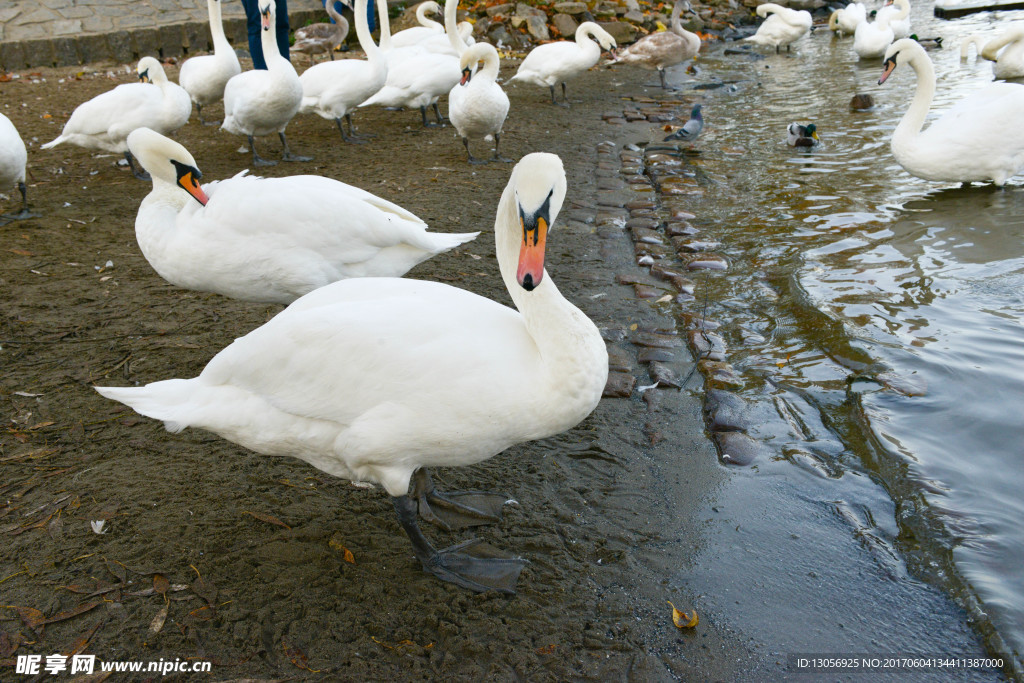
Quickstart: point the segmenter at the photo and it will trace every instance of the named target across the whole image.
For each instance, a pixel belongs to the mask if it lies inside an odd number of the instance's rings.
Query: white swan
[[[878,84],[882,84],[899,64],[909,64],[918,77],[914,100],[893,133],[891,148],[896,160],[911,174],[927,180],[961,182],[990,181],[1001,187],[1010,178],[1024,170],[1024,126],[1020,125],[1021,114],[1024,110],[1024,86],[1010,83],[994,83],[963,98],[923,131],[922,126],[930,108],[936,87],[936,78],[932,63],[923,47],[912,39],[901,39],[892,44],[886,52],[884,70]]]
[[[608,373],[607,350],[596,326],[560,293],[543,268],[544,240],[565,199],[566,178],[557,155],[534,153],[519,161],[498,205],[495,234],[500,272],[517,311],[470,292],[435,282],[388,278],[347,280],[316,290],[216,355],[197,378],[164,380],[136,388],[96,387],[99,392],[165,424],[171,432],[193,427],[208,430],[261,454],[297,457],[334,476],[381,484],[392,499],[400,520],[425,570],[467,589],[513,591],[523,560],[478,559],[459,552],[465,544],[437,551],[418,527],[417,515],[450,525],[496,521],[505,496],[473,495],[468,506],[432,491],[425,467],[471,465],[492,457],[512,445],[557,434],[581,422],[599,403]],[[454,504],[476,520],[453,519],[448,508]]]
[[[444,35],[445,29],[442,24],[428,17],[428,13],[442,14],[441,5],[433,0],[427,0],[426,2],[422,2],[416,6],[416,18],[420,25],[397,32],[391,36],[391,47],[407,47],[415,45],[430,37]]]
[[[333,62],[335,48],[343,43],[349,32],[349,23],[345,17],[338,13],[333,1],[325,4],[325,8],[334,23],[326,22],[312,24],[295,30],[294,35],[294,42],[289,51],[305,54],[309,57],[311,65],[315,62],[314,56],[319,53],[327,53]]]
[[[876,13],[876,21],[882,18],[886,19],[886,24],[892,29],[895,39],[908,38],[911,32],[911,25],[909,17],[911,9],[909,0],[886,0],[885,5]]]
[[[450,90],[449,97],[449,117],[462,139],[470,163],[484,163],[471,156],[468,138],[483,138],[493,135],[495,142],[494,161],[511,161],[499,155],[500,135],[510,106],[508,96],[496,82],[500,66],[500,60],[496,49],[488,43],[476,43],[465,51],[460,61],[463,76],[461,81]],[[482,60],[485,65],[477,72],[476,65]]]
[[[986,41],[985,37],[980,35],[973,35],[965,38],[961,41],[960,50],[960,58],[962,62],[969,58],[969,51],[971,46],[974,46],[979,57]]]
[[[993,67],[995,79],[1009,79],[1024,78],[1024,23],[1019,22],[1014,24],[1001,34],[985,44],[980,53],[983,58],[994,62]]]
[[[246,135],[253,158],[253,164],[257,166],[273,165],[277,162],[263,159],[256,153],[253,138],[277,132],[283,146],[282,159],[286,161],[310,161],[310,157],[298,156],[291,153],[283,130],[298,111],[302,100],[302,87],[295,69],[279,52],[275,35],[275,23],[276,7],[274,0],[260,0],[258,6],[261,17],[261,43],[267,69],[247,71],[231,78],[226,85],[224,95],[225,118],[221,128],[231,133]]]
[[[810,13],[805,10],[795,10],[773,3],[765,3],[757,6],[756,14],[766,20],[759,26],[755,34],[744,39],[759,45],[774,46],[777,54],[782,46],[786,47],[789,52],[792,43],[805,35],[810,31],[812,20]]]
[[[407,210],[365,191],[328,178],[307,175],[265,179],[241,174],[200,187],[197,179],[201,176],[191,155],[183,146],[148,129],[138,129],[129,136],[130,149],[153,177],[153,190],[142,202],[136,220],[136,234],[142,253],[162,278],[180,287],[217,293],[237,299],[286,304],[315,289],[346,277],[401,276],[418,263],[475,238],[479,233],[456,234],[430,233],[425,223]]]
[[[432,52],[418,45],[395,49],[391,44],[391,34],[386,12],[381,11],[381,49],[385,52],[388,62],[387,80],[383,88],[359,106],[376,106],[418,108],[421,113],[423,127],[442,125],[443,119],[436,104],[440,96],[449,92],[461,79],[461,71],[458,57]],[[460,54],[467,49],[455,29],[458,0],[446,0],[445,7],[446,36],[454,50]],[[436,124],[428,123],[426,111],[427,106],[432,106],[437,120]],[[386,6],[386,0],[378,0],[378,4]]]
[[[863,21],[856,28],[854,34],[853,49],[860,59],[877,59],[883,55],[888,47],[896,39],[892,29],[888,24],[888,18],[879,14],[873,22]]]
[[[200,122],[205,124],[202,115],[202,107],[220,101],[223,97],[224,89],[228,80],[241,72],[241,67],[234,50],[226,38],[222,23],[221,0],[207,0],[210,28],[214,46],[214,54],[192,57],[184,62],[178,76],[179,84],[187,91],[196,107]]]
[[[852,35],[859,24],[867,20],[867,13],[866,6],[860,2],[851,2],[844,8],[836,10],[830,15],[829,24],[829,29],[840,35]]]
[[[159,61],[151,57],[143,57],[137,67],[138,79],[149,82],[122,84],[83,103],[76,108],[63,128],[61,135],[40,147],[45,150],[66,142],[85,148],[124,154],[136,178],[149,179],[136,168],[126,143],[127,135],[136,128],[147,127],[163,134],[170,134],[186,124],[191,114],[191,97],[182,87],[169,81]]]
[[[692,11],[688,0],[676,0],[671,17],[671,24],[669,30],[649,34],[618,53],[613,62],[618,63],[631,64],[650,69],[656,69],[659,73],[662,89],[668,89],[665,79],[665,69],[695,58],[701,47],[700,37],[684,28],[680,22],[680,14],[684,9]]]
[[[24,143],[15,126],[6,116],[0,113],[0,189],[6,190],[16,186],[22,195],[22,204],[21,211],[16,214],[6,214],[0,215],[0,224],[15,220],[24,219],[37,216],[29,211],[27,199],[27,190],[25,182],[26,174],[27,153]]]
[[[559,41],[540,45],[536,47],[527,55],[510,81],[520,81],[550,88],[552,104],[559,104],[555,98],[555,85],[561,83],[564,101],[563,106],[568,106],[569,102],[566,93],[566,81],[586,71],[598,63],[602,50],[613,50],[617,45],[613,37],[596,23],[587,21],[580,24],[575,33],[575,42]]]
[[[356,33],[361,47],[367,56],[366,60],[348,59],[321,63],[306,70],[299,79],[303,94],[300,109],[302,113],[315,113],[324,118],[335,121],[344,142],[360,142],[354,134],[350,112],[385,86],[388,72],[387,60],[370,35],[367,17],[367,0],[356,0],[355,11]],[[342,117],[348,122],[349,134],[345,132],[342,122]]]

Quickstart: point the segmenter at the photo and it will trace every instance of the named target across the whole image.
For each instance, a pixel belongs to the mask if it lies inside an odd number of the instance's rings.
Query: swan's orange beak
[[[171,160],[177,170],[177,184],[181,187],[200,203],[204,206],[208,203],[209,199],[201,187],[198,181],[203,175],[197,168]]]
[[[526,291],[531,291],[540,284],[544,273],[544,263],[546,236],[548,224],[546,215],[538,215],[526,217],[520,212],[521,223],[523,230],[523,242],[521,246],[517,274],[517,281]]]
[[[460,85],[466,85],[470,81],[472,76],[471,70],[468,66],[462,70],[462,77],[460,81]]]
[[[879,85],[883,84],[892,73],[896,67],[895,53],[893,56],[886,60],[883,66],[883,73],[878,82]]]
[[[269,5],[267,8],[261,11],[261,25],[263,30],[265,31],[270,29],[270,10]]]

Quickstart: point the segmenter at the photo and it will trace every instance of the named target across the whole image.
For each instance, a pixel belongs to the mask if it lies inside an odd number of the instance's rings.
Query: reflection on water
[[[736,83],[730,88],[693,92],[704,103],[705,131],[691,159],[715,188],[715,209],[699,218],[725,246],[734,268],[710,284],[730,328],[734,365],[743,370],[748,392],[763,391],[766,384],[799,388],[823,414],[823,427],[843,439],[842,447],[823,448],[811,455],[826,470],[843,461],[843,449],[857,461],[843,464],[869,470],[895,498],[900,532],[896,542],[917,574],[947,587],[977,616],[993,648],[1024,654],[1024,448],[1024,421],[1017,416],[1024,399],[1024,177],[1002,190],[989,187],[951,188],[913,178],[889,154],[889,137],[911,100],[916,78],[910,69],[898,70],[884,86],[876,86],[882,60],[856,60],[850,39],[838,40],[819,32],[799,43],[792,55],[723,55],[719,49],[702,61],[705,77]],[[975,59],[959,62],[960,38],[973,33],[994,34],[1012,20],[1024,20],[1024,12],[983,13],[948,22],[932,18],[930,5],[913,10],[914,32],[942,36],[948,48],[930,52],[940,80],[933,113],[991,82],[991,63]],[[784,142],[787,124],[816,122],[823,143],[812,151],[794,150]],[[859,92],[871,93],[877,105],[869,111],[852,111],[849,98]],[[800,465],[790,452],[787,463]]]

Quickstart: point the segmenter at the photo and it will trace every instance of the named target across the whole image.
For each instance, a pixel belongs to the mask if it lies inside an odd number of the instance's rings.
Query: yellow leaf
[[[690,616],[676,608],[671,601],[666,601],[672,608],[672,619],[675,626],[681,629],[684,628],[693,628],[697,626],[698,622],[698,616],[696,610],[692,610],[692,616]]]
[[[355,564],[354,554],[343,545],[336,534],[330,539],[329,544],[330,547],[343,553],[345,561],[350,563]]]

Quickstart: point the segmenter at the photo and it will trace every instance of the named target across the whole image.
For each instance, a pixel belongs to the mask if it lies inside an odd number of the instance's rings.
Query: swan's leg
[[[22,196],[22,207],[20,212],[16,214],[6,214],[0,215],[0,225],[3,225],[10,221],[27,219],[40,216],[40,214],[31,212],[28,207],[27,196],[27,189],[24,181],[19,181],[17,186]]]
[[[552,104],[558,105],[559,104],[556,99],[555,94],[555,89],[553,84],[548,87],[550,88],[549,89],[551,94],[551,98]]]
[[[417,501],[420,517],[446,530],[451,530],[500,522],[503,506],[510,500],[509,496],[499,493],[480,491],[441,493],[436,491],[428,470],[420,467],[413,475],[410,496]]]
[[[196,103],[197,114],[201,124],[208,126],[220,126],[222,122],[220,121],[208,121],[203,118],[201,111],[203,105]]]
[[[442,124],[439,123],[432,123],[428,121],[427,114],[426,105],[420,107],[421,114],[422,120],[422,127],[427,128],[438,127]]]
[[[500,143],[500,133],[495,133],[495,150],[494,155],[491,160],[492,161],[508,163],[513,160],[500,155],[499,149]]]
[[[447,120],[440,113],[438,105],[436,101],[432,105],[432,107],[436,117],[438,125],[443,125]]]
[[[277,161],[267,160],[260,157],[256,151],[254,144],[254,140],[252,135],[248,135],[248,141],[253,157],[253,166],[272,166],[277,164]]]
[[[481,164],[486,163],[486,161],[474,158],[471,153],[467,137],[462,137],[462,142],[466,150],[468,159],[467,159],[470,164]]]
[[[417,521],[417,501],[407,496],[393,498],[393,503],[400,522],[412,544],[414,552],[424,569],[444,581],[478,592],[493,590],[513,595],[518,577],[527,561],[519,558],[477,558],[459,551],[479,542],[475,539],[441,550],[435,549],[419,528]]]
[[[561,86],[563,97],[563,102],[559,106],[570,107],[570,103],[568,99],[566,88],[566,83],[562,81]]]
[[[357,135],[354,130],[354,126],[352,120],[351,113],[345,113],[345,119],[348,124],[349,131],[348,136],[348,141],[360,144],[366,142],[368,138],[376,137],[371,134]]]
[[[300,162],[311,161],[312,157],[296,155],[291,152],[288,145],[284,132],[280,130],[279,137],[283,146],[282,160],[289,162]]]
[[[138,169],[135,164],[133,155],[129,151],[125,151],[124,156],[128,163],[134,176],[139,179],[147,181],[151,180],[151,176],[143,169],[143,170]]]

